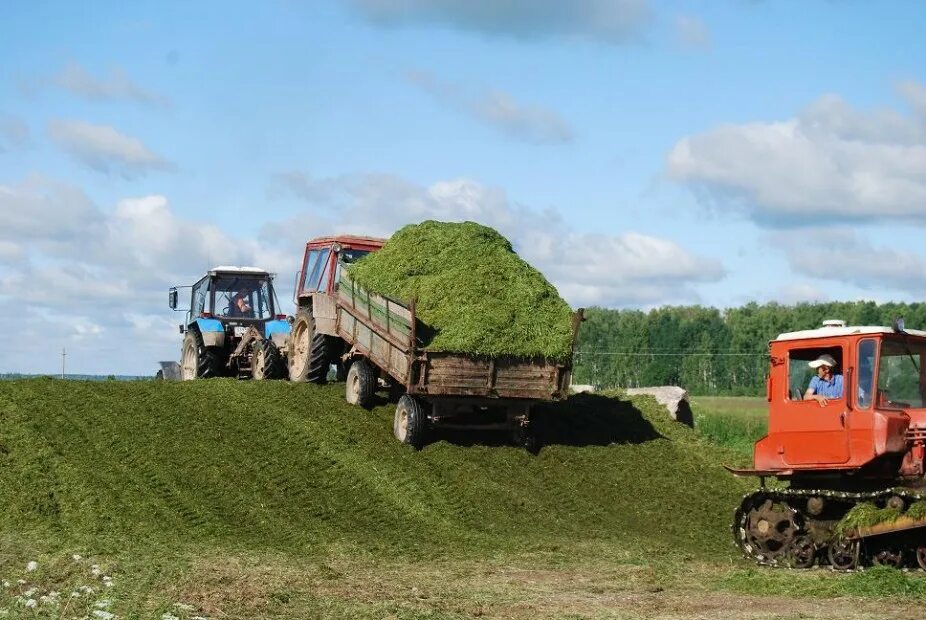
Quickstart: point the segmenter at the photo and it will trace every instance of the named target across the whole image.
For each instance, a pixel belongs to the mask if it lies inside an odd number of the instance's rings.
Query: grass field
[[[728,447],[748,461],[752,458],[753,444],[767,433],[768,402],[763,397],[725,397],[698,396],[690,398],[695,421],[695,426],[699,433],[714,443]]]
[[[11,618],[241,618],[500,618],[783,617],[854,618],[911,617],[926,599],[926,579],[894,570],[838,575],[823,571],[796,572],[759,570],[737,557],[730,541],[729,518],[747,484],[729,476],[720,466],[739,454],[675,423],[652,399],[621,400],[582,394],[538,412],[546,447],[535,457],[493,436],[444,436],[418,453],[396,443],[391,434],[392,406],[384,402],[369,412],[343,403],[342,387],[220,380],[185,383],[87,383],[38,379],[0,383],[0,616]]]

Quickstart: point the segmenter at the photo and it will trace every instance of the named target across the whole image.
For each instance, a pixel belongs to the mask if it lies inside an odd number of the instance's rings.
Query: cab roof
[[[215,275],[221,273],[231,273],[241,275],[249,274],[266,276],[270,273],[265,270],[256,267],[242,266],[229,266],[225,265],[223,266],[216,266],[209,270],[209,275]]]
[[[381,247],[385,244],[386,239],[374,237],[353,235],[334,235],[315,238],[308,241],[306,246],[312,246],[327,245],[333,243],[338,243],[349,246],[355,245]]]
[[[879,326],[825,326],[820,328],[782,333],[777,337],[776,341],[784,341],[806,339],[860,335],[881,334],[888,334],[895,333],[891,327]],[[905,332],[912,336],[926,337],[926,331],[910,329],[906,329]]]

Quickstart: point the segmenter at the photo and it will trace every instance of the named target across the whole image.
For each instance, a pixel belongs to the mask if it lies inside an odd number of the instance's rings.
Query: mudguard
[[[291,331],[291,324],[286,320],[274,320],[268,321],[265,325],[265,338],[271,340],[278,349],[285,350]]]
[[[198,318],[194,322],[202,336],[205,346],[216,347],[224,346],[225,330],[223,324],[218,319]]]

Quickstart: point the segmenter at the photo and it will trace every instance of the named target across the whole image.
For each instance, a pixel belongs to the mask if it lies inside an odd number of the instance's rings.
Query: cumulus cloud
[[[285,253],[251,239],[236,239],[209,223],[192,221],[178,216],[164,196],[154,195],[122,200],[108,208],[98,207],[77,187],[34,174],[18,183],[0,186],[0,308],[10,308],[9,316],[16,316],[18,328],[6,341],[8,356],[23,354],[25,358],[0,356],[0,371],[49,372],[40,362],[47,364],[67,345],[70,364],[87,372],[116,373],[153,372],[156,360],[176,358],[180,340],[175,327],[182,320],[165,306],[168,286],[191,284],[214,264],[257,264],[272,270],[294,271],[297,253]],[[132,349],[120,349],[121,343],[132,343]]]
[[[511,240],[519,254],[544,272],[573,305],[646,305],[697,300],[695,284],[720,280],[725,275],[722,266],[715,260],[694,255],[673,241],[632,232],[615,235],[577,233],[555,210],[540,211],[510,202],[504,191],[464,179],[443,181],[424,187],[390,175],[357,175],[315,180],[308,176],[291,172],[275,178],[276,192],[290,191],[310,204],[311,210],[292,219],[263,227],[262,238],[295,247],[304,243],[307,237],[339,232],[388,236],[402,225],[428,219],[451,221],[473,220],[496,228]]]
[[[912,250],[875,246],[869,240],[849,228],[793,230],[790,234],[776,233],[768,236],[769,242],[783,249],[791,268],[796,274],[846,284],[850,284],[866,290],[877,291],[892,289],[905,293],[921,296],[926,293],[926,262],[920,254]],[[820,247],[825,238],[826,255],[821,257]]]
[[[28,125],[21,119],[14,116],[0,115],[0,153],[11,151],[22,147],[28,144],[30,135]]]
[[[107,174],[116,174],[128,179],[134,179],[156,170],[168,170],[172,168],[172,164],[161,156],[152,151],[137,138],[126,135],[109,126],[97,125],[81,121],[65,120],[51,120],[48,125],[47,130],[50,138],[63,150],[76,160],[97,171]]]
[[[384,26],[396,26],[422,24],[448,27],[493,36],[502,36],[525,40],[558,38],[591,40],[612,44],[623,44],[640,40],[653,19],[646,0],[573,0],[569,2],[558,0],[347,0],[359,13],[372,22]]]
[[[712,40],[710,31],[706,24],[699,18],[694,16],[680,14],[675,17],[675,32],[678,43],[684,48],[692,50],[709,50],[712,46]]]
[[[821,217],[831,216],[859,220],[871,220],[890,216],[919,221],[926,219],[926,89],[920,83],[906,82],[897,88],[914,110],[912,116],[892,109],[859,110],[835,95],[822,96],[793,119],[722,126],[680,140],[669,153],[667,167],[671,177],[690,186],[703,201],[719,209],[736,209],[766,224],[814,224]]]
[[[169,100],[163,96],[145,89],[133,81],[121,67],[115,67],[111,69],[108,76],[96,77],[87,71],[83,66],[76,62],[70,62],[63,70],[53,77],[52,82],[55,86],[67,91],[76,96],[92,101],[110,101],[125,100],[148,105],[165,107],[169,105]]]
[[[571,142],[573,138],[573,131],[569,124],[554,111],[545,107],[521,103],[515,100],[510,94],[496,90],[481,92],[470,92],[460,86],[440,81],[431,74],[424,72],[413,72],[408,75],[409,81],[431,95],[442,104],[459,111],[516,139],[537,144],[557,144]]]

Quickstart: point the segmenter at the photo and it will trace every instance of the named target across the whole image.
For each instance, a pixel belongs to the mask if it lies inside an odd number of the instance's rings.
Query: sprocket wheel
[[[834,570],[847,571],[855,569],[859,563],[859,545],[858,541],[851,541],[844,539],[839,539],[831,543],[828,548],[827,553],[830,564]]]
[[[752,557],[761,562],[775,564],[784,557],[791,543],[800,529],[798,512],[785,503],[768,498],[759,505],[752,508],[744,515],[742,532],[745,536],[745,540],[742,546]]]
[[[813,539],[808,535],[804,534],[796,537],[791,541],[787,548],[785,556],[787,566],[791,568],[802,569],[810,568],[814,565],[817,554],[817,549]]]

